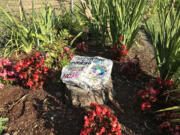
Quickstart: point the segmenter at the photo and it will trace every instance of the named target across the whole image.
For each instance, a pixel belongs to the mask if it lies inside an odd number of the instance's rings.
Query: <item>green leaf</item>
[[[155,112],[159,112],[170,111],[176,111],[180,110],[180,106],[172,106],[174,107],[164,108],[166,109],[161,109]]]

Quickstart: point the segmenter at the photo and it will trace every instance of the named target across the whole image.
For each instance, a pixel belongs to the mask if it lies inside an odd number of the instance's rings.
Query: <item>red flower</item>
[[[27,79],[27,73],[24,73],[23,76],[24,79]]]
[[[137,94],[138,95],[140,96],[144,94],[144,90],[139,90]]]
[[[19,78],[22,79],[24,78],[23,74],[19,74]]]
[[[36,53],[30,57],[23,60],[16,64],[15,68],[17,73],[16,73],[19,78],[18,77],[18,82],[24,86],[29,87],[34,90],[38,88],[41,88],[43,84],[47,79],[48,72],[50,71],[49,68],[45,67],[44,64],[45,57],[39,53]],[[31,78],[28,80],[26,79]]]
[[[38,57],[42,54],[38,53],[35,53],[33,56],[37,58]]]
[[[170,127],[170,122],[163,122],[160,126],[160,128],[163,128]]]
[[[31,88],[32,88],[33,82],[30,78],[27,83],[27,85]]]
[[[91,105],[90,105],[92,109],[88,114],[87,116],[84,116],[84,127],[81,131],[80,135],[85,135],[92,134],[99,135],[106,134],[110,134],[121,135],[121,129],[120,125],[117,120],[117,117],[116,117],[110,113],[110,110],[102,106],[100,106],[96,103],[91,103]]]
[[[124,39],[123,35],[122,37],[121,35],[119,39],[121,40],[119,41],[121,41],[125,40]]]
[[[33,79],[36,83],[39,79],[39,76],[36,74],[31,75],[33,76]]]
[[[143,102],[141,106],[141,110],[144,111],[148,108],[151,108],[151,104],[148,102]]]
[[[152,88],[148,88],[149,91],[151,95],[158,95],[159,94],[159,90],[156,90],[151,87]]]
[[[77,45],[77,47],[80,51],[87,52],[88,52],[88,46],[84,41],[80,43]]]

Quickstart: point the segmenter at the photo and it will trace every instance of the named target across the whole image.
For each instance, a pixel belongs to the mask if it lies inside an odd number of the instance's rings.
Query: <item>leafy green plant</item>
[[[45,44],[49,44],[52,43],[58,39],[58,33],[60,30],[59,15],[56,14],[55,9],[50,6],[46,4],[42,4],[40,13],[38,13],[34,12],[34,6],[33,4],[32,16],[32,20],[34,32],[35,32],[33,36],[37,39],[36,40],[37,46],[40,46],[39,43]]]
[[[157,63],[158,67],[158,71],[160,75],[164,80],[172,78],[174,74],[178,72],[180,65],[180,37],[179,39],[180,31],[180,10],[176,11],[173,6],[170,10],[169,7],[169,3],[165,5],[159,1],[159,9],[157,15],[156,15],[149,19],[146,23],[145,30],[149,36],[149,37],[153,44],[154,48],[155,56]]]
[[[85,31],[84,21],[83,19],[78,13],[79,10],[76,7],[73,12],[73,13],[69,11],[66,11],[62,10],[64,11],[60,14],[59,19],[59,21],[60,25],[59,23],[60,30],[66,29],[67,30],[68,30],[70,34],[76,34],[82,31]]]
[[[81,6],[78,6],[80,10],[80,14],[83,16],[86,21],[86,24],[88,24],[90,32],[96,40],[96,44],[97,44],[101,43],[99,42],[101,39],[103,45],[105,44],[106,38],[108,35],[107,29],[108,25],[108,16],[109,14],[107,2],[109,0],[81,0]]]
[[[33,28],[28,26],[28,24],[22,21],[16,17],[7,12],[2,8],[0,8],[0,10],[8,19],[10,23],[8,23],[1,21],[1,23],[3,23],[5,27],[11,31],[10,39],[9,40],[6,44],[4,48],[4,52],[5,56],[9,56],[10,55],[14,52],[17,52],[22,51],[28,53],[32,50],[34,42],[33,33]]]
[[[59,22],[59,16],[55,14],[55,9],[50,6],[46,4],[42,4],[41,11],[39,12],[35,12],[34,9],[34,5],[32,1],[32,13],[27,18],[25,14],[22,15],[22,11],[20,12],[18,17],[16,17],[11,14],[7,12],[2,8],[0,8],[0,10],[8,19],[10,23],[11,24],[7,24],[7,23],[2,21],[5,27],[11,31],[11,35],[9,40],[5,46],[4,49],[4,55],[9,57],[12,53],[17,52],[21,52],[30,53],[33,48],[40,48],[42,44],[43,45],[48,44],[55,42],[59,38],[58,36],[60,31]]]
[[[122,36],[124,37],[124,43],[127,47],[128,51],[130,49],[132,45],[136,40],[137,34],[141,26],[141,22],[145,12],[147,1],[148,0],[137,0],[133,1],[127,0],[110,0],[112,1],[108,1],[109,13],[110,13],[109,17],[110,31],[110,38],[112,41],[113,45],[119,45],[120,43],[119,37]]]
[[[124,43],[125,45],[126,43],[128,51],[130,49],[132,45],[136,40],[137,34],[141,25],[142,18],[144,17],[147,1],[148,0],[137,0],[133,1],[127,0],[129,1],[121,0],[82,0],[81,3],[81,10],[80,14],[82,14],[86,19],[90,27],[91,32],[96,38],[97,43],[99,43],[99,40],[102,41],[103,46],[107,41],[107,37],[109,37],[113,45],[116,45],[121,46],[119,38],[121,36],[125,37],[124,38]]]
[[[46,63],[47,63],[49,68],[53,68],[52,69],[57,71],[61,71],[62,67],[68,64],[69,64],[70,61],[73,56],[74,49],[71,49],[68,47],[63,42],[59,41],[59,42],[51,44],[50,45],[46,47],[44,51],[45,51],[48,57],[47,58]]]
[[[3,126],[4,122],[8,121],[8,118],[0,118],[0,135],[4,129],[7,129],[5,128],[7,127]]]

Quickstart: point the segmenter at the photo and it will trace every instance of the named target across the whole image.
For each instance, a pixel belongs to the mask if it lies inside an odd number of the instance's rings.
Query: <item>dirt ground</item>
[[[10,119],[6,124],[8,128],[4,131],[12,135],[79,135],[81,129],[83,125],[83,117],[86,112],[86,108],[75,108],[66,104],[63,95],[65,88],[64,84],[54,84],[50,82],[42,89],[34,91],[21,88],[23,87],[9,85],[5,88],[0,90],[0,117],[7,117]],[[141,113],[136,100],[135,96],[137,91],[144,88],[147,81],[152,78],[155,71],[156,64],[154,58],[152,47],[149,43],[145,41],[144,36],[139,40],[140,46],[133,46],[129,55],[130,59],[136,55],[139,57],[141,67],[144,73],[139,79],[135,81],[129,80],[119,71],[121,67],[119,61],[114,61],[113,70],[112,72],[113,86],[117,94],[114,100],[105,105],[106,106],[111,109],[113,113],[117,116],[122,126],[122,135],[157,135],[159,134],[156,129],[156,124],[153,118],[149,118]],[[107,48],[102,51],[102,49],[89,43],[89,51],[87,56],[102,56],[108,58],[112,57]]]

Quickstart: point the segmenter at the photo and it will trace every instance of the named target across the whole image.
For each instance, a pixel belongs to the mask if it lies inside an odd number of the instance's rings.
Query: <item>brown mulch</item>
[[[6,117],[10,119],[6,124],[8,128],[4,131],[13,135],[79,135],[81,129],[83,125],[83,117],[86,113],[86,108],[75,108],[66,104],[63,94],[65,88],[63,84],[55,84],[50,82],[42,89],[34,91],[21,88],[23,87],[17,86],[9,85],[5,88],[0,90],[0,117]],[[140,58],[140,63],[143,73],[139,80],[129,80],[125,77],[124,77],[120,71],[120,62],[114,61],[113,69],[112,73],[113,85],[117,95],[113,102],[109,102],[106,106],[110,108],[112,111],[118,118],[122,126],[122,135],[154,135],[158,134],[156,128],[156,124],[154,120],[143,115],[138,107],[135,96],[137,91],[145,87],[145,82],[152,78],[154,74],[156,65],[151,45],[142,38],[139,46],[134,45],[129,55],[130,59],[136,55]],[[103,49],[89,43],[89,46],[89,50],[88,54],[83,54],[89,56],[102,56],[108,58],[112,57],[107,48]]]

